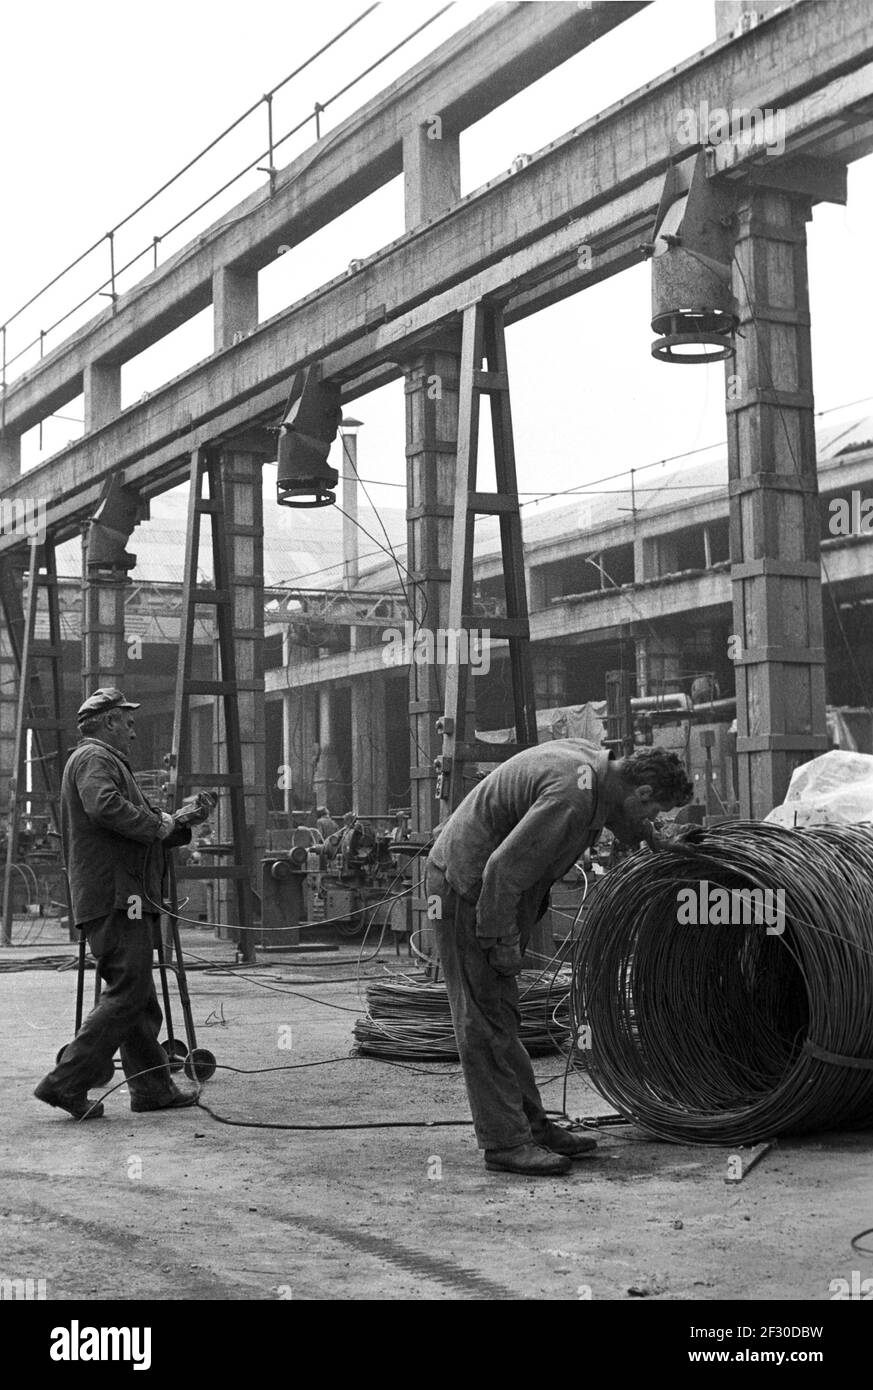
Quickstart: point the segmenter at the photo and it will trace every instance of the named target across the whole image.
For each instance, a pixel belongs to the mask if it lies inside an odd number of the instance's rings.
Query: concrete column
[[[19,685],[18,670],[9,630],[5,622],[0,622],[0,824],[5,826],[8,820],[10,789],[10,780],[13,774],[16,717]],[[20,595],[22,580],[22,570],[20,564],[12,568],[10,559],[3,563],[10,567],[7,583],[17,586]]]
[[[83,376],[84,404],[84,433],[86,434],[108,423],[119,414],[121,406],[121,365],[93,362],[85,366]]]
[[[387,739],[385,705],[385,678],[378,673],[352,679],[351,689],[353,806],[360,815],[380,814],[387,810]]]
[[[741,816],[761,818],[783,799],[793,769],[827,748],[818,497],[805,226],[811,207],[808,197],[765,187],[743,190],[738,207],[738,234],[733,262],[734,290],[740,317],[735,360],[726,362],[733,614],[733,634],[737,651],[737,746]]]
[[[531,565],[526,568],[526,584],[528,596],[529,612],[542,611],[547,607],[545,597],[545,585],[542,565]]]
[[[285,794],[285,809],[289,813],[298,807],[310,808],[315,798],[313,781],[317,757],[317,698],[315,690],[309,688],[298,691],[287,691],[283,698],[283,724],[284,760],[288,774],[288,784]]]
[[[403,136],[403,160],[406,228],[410,229],[434,217],[460,199],[460,159],[458,134],[445,131],[440,117],[436,115]]]
[[[343,784],[333,716],[333,689],[329,686],[318,687],[318,721],[317,760],[312,779],[313,792],[317,806],[325,805],[332,813],[342,813],[353,808],[350,789]]]
[[[407,518],[409,587],[414,610],[413,621],[432,630],[448,627],[448,613],[454,507],[454,478],[457,453],[459,352],[425,351],[408,372],[406,383]],[[436,734],[436,721],[443,712],[444,668],[412,661],[410,668],[411,831],[425,841],[439,820],[434,761],[442,752],[442,738]]]
[[[234,639],[239,692],[237,701],[240,719],[243,775],[246,792],[246,821],[254,855],[253,884],[258,885],[258,867],[265,848],[266,808],[264,633],[264,596],[262,456],[248,451],[235,452],[232,443],[223,453],[224,482],[230,543],[229,547],[233,586]]]
[[[100,686],[123,686],[127,667],[127,646],[125,632],[125,601],[129,588],[128,577],[124,576],[112,581],[103,579],[95,581],[84,580],[83,589],[82,664],[83,699]],[[131,649],[134,655],[137,650],[135,644]]]
[[[247,840],[246,853],[254,890],[260,892],[260,864],[266,844],[267,771],[265,749],[263,525],[262,463],[269,453],[260,453],[243,441],[230,441],[223,447],[221,461],[233,611],[234,641]],[[215,699],[215,770],[226,771],[226,746],[222,701]],[[220,830],[221,839],[229,839],[232,830],[226,795],[221,797]],[[227,913],[232,896],[227,891],[228,880],[223,880],[221,894],[223,910]]]
[[[21,473],[21,439],[20,435],[4,432],[0,434],[0,489],[18,480]]]
[[[332,743],[332,692],[330,686],[320,686],[318,690],[318,741],[322,748],[329,747]]]
[[[216,351],[232,345],[239,335],[246,336],[258,326],[258,284],[257,275],[222,267],[215,271],[213,278],[214,344]]]
[[[407,563],[410,573],[407,583],[413,610],[412,620],[432,630],[448,627],[458,427],[460,334],[449,340],[453,350],[440,349],[424,350],[407,371],[406,384],[407,525]],[[443,712],[445,669],[412,661],[409,670],[409,687],[411,840],[426,844],[440,818],[440,805],[436,798],[435,759],[442,754],[442,737],[436,733],[436,722]],[[418,934],[419,950],[434,957],[436,953],[434,931],[425,914],[426,902],[420,876],[414,878],[411,903],[413,927]],[[472,696],[473,681],[467,687]]]

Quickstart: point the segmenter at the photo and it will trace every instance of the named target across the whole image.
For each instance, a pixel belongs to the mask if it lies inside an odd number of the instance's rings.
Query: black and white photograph
[[[294,4],[35,0],[5,7],[0,67],[4,215],[0,223],[0,1309],[27,1374],[228,1373],[236,1340],[301,1331],[300,1302],[575,1302],[584,1346],[606,1332],[625,1372],[724,1364],[815,1365],[832,1378],[862,1352],[860,1315],[830,1305],[873,1300],[873,349],[873,3],[869,0],[540,0]],[[227,1335],[198,1306],[230,1303]]]

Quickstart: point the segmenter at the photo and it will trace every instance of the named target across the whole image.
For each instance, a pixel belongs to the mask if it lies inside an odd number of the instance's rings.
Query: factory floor
[[[4,1133],[0,1155],[0,1278],[43,1279],[48,1299],[204,1300],[351,1299],[829,1300],[831,1280],[873,1274],[873,1257],[852,1253],[850,1238],[873,1223],[873,1135],[843,1134],[782,1141],[738,1184],[726,1184],[728,1151],[652,1143],[629,1127],[602,1130],[597,1156],[577,1163],[568,1179],[534,1179],[486,1173],[469,1126],[302,1132],[229,1127],[198,1108],[162,1114],[133,1115],[123,1088],[108,1096],[105,1119],[80,1124],[34,1100],[31,1091],[70,1032],[76,978],[73,971],[7,969],[33,955],[73,956],[56,934],[0,953],[0,1091]],[[252,968],[245,977],[194,970],[189,979],[199,1040],[224,1065],[258,1074],[219,1069],[203,1088],[203,1100],[224,1118],[279,1125],[462,1119],[469,1114],[457,1067],[423,1065],[423,1073],[349,1055],[364,990],[354,983],[356,951],[344,942],[340,952]],[[567,1111],[574,1116],[606,1115],[611,1108],[579,1076],[571,1076]],[[184,936],[188,952],[219,965],[233,957],[229,944],[194,930]],[[364,974],[414,968],[390,948]],[[562,1059],[545,1057],[535,1063],[538,1078],[555,1078]],[[561,1107],[561,1076],[543,1089],[549,1107]],[[347,968],[311,968],[349,958]],[[328,1067],[301,1065],[336,1058]]]

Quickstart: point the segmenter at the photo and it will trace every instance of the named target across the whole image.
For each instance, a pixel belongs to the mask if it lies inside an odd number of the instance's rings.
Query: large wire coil
[[[781,1134],[873,1125],[873,826],[818,826],[797,831],[757,822],[731,822],[710,830],[695,842],[679,841],[655,854],[641,849],[601,883],[592,898],[573,957],[571,1020],[591,1081],[610,1103],[647,1133],[666,1140],[716,1145],[754,1143]],[[732,892],[729,923],[688,921],[696,897],[698,919],[707,916],[717,888]],[[744,889],[770,890],[751,913],[739,893]]]

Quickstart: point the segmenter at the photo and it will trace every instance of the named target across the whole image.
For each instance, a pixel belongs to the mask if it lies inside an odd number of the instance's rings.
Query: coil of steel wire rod
[[[358,1052],[365,1055],[438,1061],[457,1061],[458,1053],[445,985],[421,980],[377,980],[368,984],[366,994],[368,1014],[356,1023],[354,1030]],[[531,1055],[542,1055],[559,1050],[569,1037],[569,978],[543,983],[540,975],[523,975],[519,977],[520,1038]]]
[[[714,1145],[742,1144],[816,1129],[873,1125],[873,827],[827,825],[792,831],[772,824],[733,822],[711,829],[695,842],[678,841],[654,854],[641,849],[605,880],[592,903],[572,960],[571,1019],[593,1085],[627,1118],[657,1138]]]

